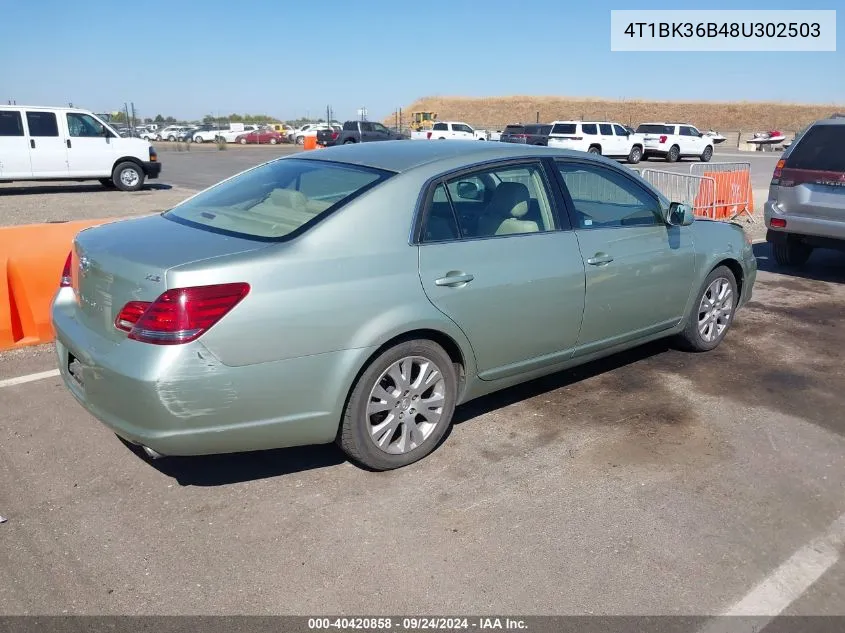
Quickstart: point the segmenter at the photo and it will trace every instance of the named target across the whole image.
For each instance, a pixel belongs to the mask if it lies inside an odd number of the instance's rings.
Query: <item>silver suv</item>
[[[776,262],[786,266],[799,266],[805,263],[815,248],[829,248],[845,251],[845,118],[836,117],[815,122],[788,147],[777,164],[771,181],[767,200],[764,206],[764,215],[767,232],[766,238],[772,245]]]

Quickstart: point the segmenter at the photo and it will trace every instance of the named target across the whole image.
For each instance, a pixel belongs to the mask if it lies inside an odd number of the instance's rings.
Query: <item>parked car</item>
[[[476,130],[464,122],[448,121],[439,121],[433,124],[431,130],[412,131],[411,136],[411,140],[465,140],[472,139],[486,141],[488,137],[487,130]]]
[[[212,142],[223,132],[228,129],[215,124],[203,124],[194,129],[191,136],[191,140],[197,143]]]
[[[258,130],[257,125],[247,124],[245,125],[239,126],[235,129],[222,130],[218,132],[214,139],[217,142],[222,142],[229,143],[236,142],[239,136]]]
[[[274,130],[267,128],[239,134],[234,141],[241,144],[277,144],[285,141],[283,136]]]
[[[188,128],[188,126],[176,125],[168,126],[158,131],[156,140],[174,142],[178,140],[180,135]]]
[[[24,181],[77,180],[98,180],[106,187],[116,187],[125,191],[136,191],[142,187],[146,178],[156,179],[161,171],[161,164],[156,151],[148,141],[133,137],[123,138],[113,128],[85,109],[31,106],[0,106],[0,182]]]
[[[457,141],[453,143],[365,143],[291,155],[257,166],[199,193],[161,214],[124,220],[81,231],[74,240],[52,308],[58,367],[65,385],[84,407],[126,441],[142,446],[149,457],[236,452],[337,441],[352,460],[380,471],[405,466],[429,454],[448,430],[456,406],[492,392],[660,338],[675,336],[691,350],[713,350],[725,338],[738,308],[750,301],[757,261],[739,225],[695,219],[689,207],[668,200],[635,172],[606,158],[578,152],[512,144]]]
[[[364,121],[347,121],[343,125],[341,130],[331,129],[318,130],[316,134],[318,144],[329,146],[362,142],[401,140],[408,138],[404,135],[390,130],[380,123]]]
[[[830,118],[815,122],[795,140],[783,154],[775,167],[764,208],[764,219],[767,230],[766,240],[771,244],[776,261],[783,266],[800,266],[806,262],[816,247],[845,251],[845,118]]]
[[[506,127],[499,137],[500,142],[518,143],[532,145],[547,145],[550,132],[552,128],[552,124],[513,124]]]
[[[193,138],[195,134],[200,128],[199,126],[190,126],[182,129],[177,136],[177,140],[183,142],[193,142]]]
[[[675,162],[685,157],[695,157],[704,162],[710,162],[713,152],[713,141],[694,126],[683,123],[643,123],[638,126],[636,132],[644,137],[643,157],[647,159],[653,156],[664,158],[668,162]]]
[[[549,147],[569,149],[602,155],[617,158],[624,158],[630,163],[634,164],[639,163],[643,156],[644,144],[644,137],[639,134],[631,134],[630,130],[617,122],[607,121],[586,121],[574,120],[570,121],[554,121],[548,141]]]

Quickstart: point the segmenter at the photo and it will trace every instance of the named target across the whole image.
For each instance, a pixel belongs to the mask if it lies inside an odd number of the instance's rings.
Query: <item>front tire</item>
[[[772,243],[773,253],[776,261],[780,266],[791,267],[803,266],[808,260],[814,248],[798,241],[790,236],[786,236],[785,240]]]
[[[203,138],[200,136],[196,136],[193,138],[193,142],[198,143],[200,144],[204,142]]]
[[[642,150],[639,146],[635,146],[631,148],[628,157],[628,162],[632,164],[637,164],[642,160],[643,154]]]
[[[727,266],[719,266],[712,271],[704,281],[702,289],[697,296],[692,312],[688,318],[686,326],[680,337],[682,345],[688,350],[698,352],[709,351],[716,348],[725,337],[732,323],[739,298],[736,279],[732,271]]]
[[[295,144],[298,145],[304,145],[304,136],[299,136],[295,138]]]
[[[452,360],[440,345],[426,339],[418,339],[404,342],[386,350],[365,369],[352,389],[337,437],[337,442],[343,451],[354,461],[372,470],[390,470],[406,466],[423,458],[433,451],[450,426],[457,399],[457,374]]]
[[[713,147],[708,145],[705,149],[699,159],[703,162],[708,162],[711,160],[713,153]]]
[[[116,166],[113,172],[112,181],[117,188],[123,191],[137,191],[141,189],[144,183],[145,175],[141,167],[137,163],[126,161]]]

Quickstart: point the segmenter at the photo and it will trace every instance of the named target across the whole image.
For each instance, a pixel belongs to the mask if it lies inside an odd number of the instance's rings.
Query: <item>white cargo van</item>
[[[106,187],[116,187],[125,191],[135,191],[141,188],[146,178],[156,179],[162,171],[156,151],[148,141],[138,138],[123,138],[111,127],[91,112],[76,108],[14,106],[0,105],[0,182],[21,181],[73,181],[98,180]]]

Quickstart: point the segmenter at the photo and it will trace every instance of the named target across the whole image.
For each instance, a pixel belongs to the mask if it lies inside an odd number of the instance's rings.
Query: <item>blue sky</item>
[[[680,100],[771,100],[845,105],[845,48],[843,44],[845,2],[825,0],[811,5],[774,0],[687,2],[621,2],[542,0],[521,2],[494,0],[379,0],[296,2],[280,0],[185,0],[132,2],[124,14],[118,1],[0,0],[0,103],[14,98],[18,104],[60,105],[69,102],[98,111],[113,110],[132,100],[141,116],[166,115],[191,118],[209,113],[262,112],[284,119],[318,115],[331,103],[337,119],[354,118],[357,107],[366,106],[372,119],[381,118],[425,95],[494,96],[520,94]],[[610,9],[641,9],[838,9],[837,53],[610,53]]]

